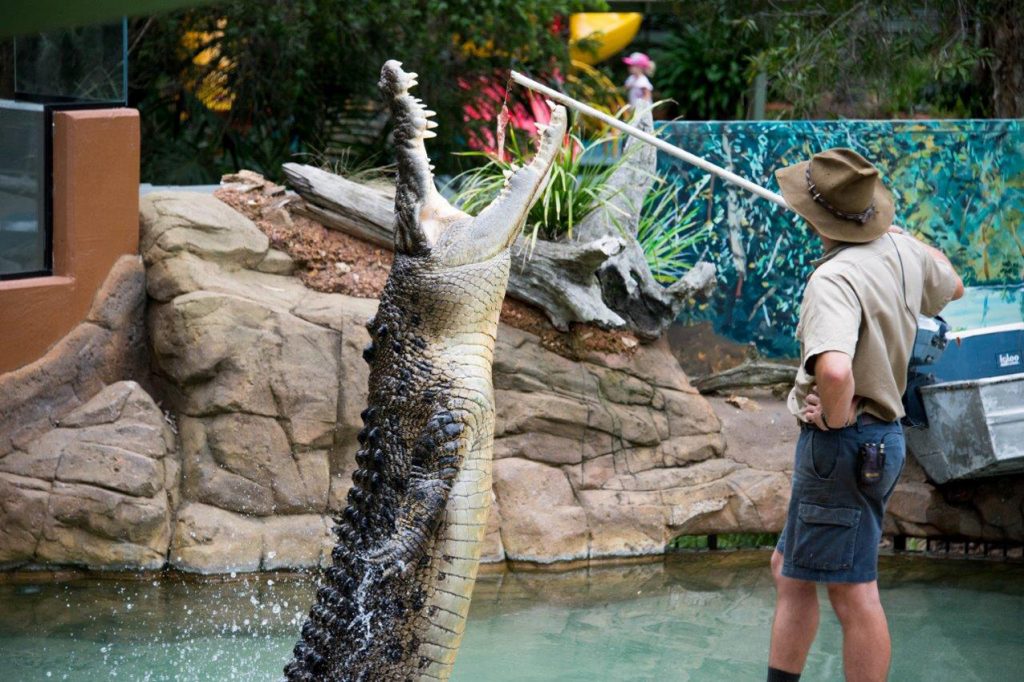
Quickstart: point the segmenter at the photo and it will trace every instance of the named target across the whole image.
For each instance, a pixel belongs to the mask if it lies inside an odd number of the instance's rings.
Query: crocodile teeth
[[[426,122],[426,126],[428,129],[432,129],[438,127],[438,123],[435,121],[429,120]]]
[[[554,111],[557,105],[555,102],[549,99],[546,99],[545,101],[549,108],[553,111]]]
[[[507,179],[511,178],[514,173],[514,171],[510,169],[506,169],[502,171],[504,177]]]
[[[431,130],[424,130],[421,134],[422,139],[427,139],[437,137],[437,134]]]
[[[535,123],[535,128],[538,134],[543,135],[551,126],[547,124],[539,123]]]
[[[435,116],[437,112],[429,109],[424,109],[423,113],[427,118]]]

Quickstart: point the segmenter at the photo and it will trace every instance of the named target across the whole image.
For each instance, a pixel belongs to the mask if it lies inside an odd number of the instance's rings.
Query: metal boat
[[[1024,472],[1024,322],[998,325],[947,333],[934,321],[921,321],[908,377],[908,416],[927,425],[906,428],[908,446],[930,478],[939,483],[960,479]]]

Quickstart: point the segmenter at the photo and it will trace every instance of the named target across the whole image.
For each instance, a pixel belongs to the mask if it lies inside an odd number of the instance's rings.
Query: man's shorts
[[[777,546],[784,559],[782,574],[788,578],[827,583],[858,583],[876,580],[878,551],[885,508],[902,470],[905,459],[905,445],[902,427],[898,422],[886,423],[862,416],[856,425],[823,432],[808,424],[802,427],[796,450],[791,499],[786,524]],[[859,484],[859,449],[864,442],[884,443],[886,460],[880,479],[869,485]]]

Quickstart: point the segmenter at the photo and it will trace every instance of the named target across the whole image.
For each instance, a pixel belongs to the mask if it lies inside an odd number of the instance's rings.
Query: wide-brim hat
[[[886,233],[891,225],[894,214],[894,205],[892,196],[882,183],[877,168],[854,150],[846,148],[835,148],[814,155],[810,160],[779,169],[775,173],[786,202],[821,234],[835,241],[858,243],[869,242]]]
[[[652,61],[649,56],[641,52],[634,52],[622,60],[627,66],[637,66],[644,69],[651,67]]]

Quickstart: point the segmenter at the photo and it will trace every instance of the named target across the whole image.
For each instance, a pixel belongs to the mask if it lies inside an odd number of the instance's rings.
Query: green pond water
[[[765,551],[674,555],[663,564],[593,569],[556,574],[516,572],[481,576],[453,679],[460,681],[586,680],[764,680],[773,597]],[[265,574],[228,580],[199,580],[177,576],[145,580],[75,580],[64,582],[11,582],[0,585],[0,680],[18,682],[41,680],[276,680],[292,646],[314,588],[311,579]],[[1024,678],[1024,564],[883,556],[881,583],[894,641],[893,681],[1016,681]],[[804,680],[841,680],[840,627],[827,606]]]

